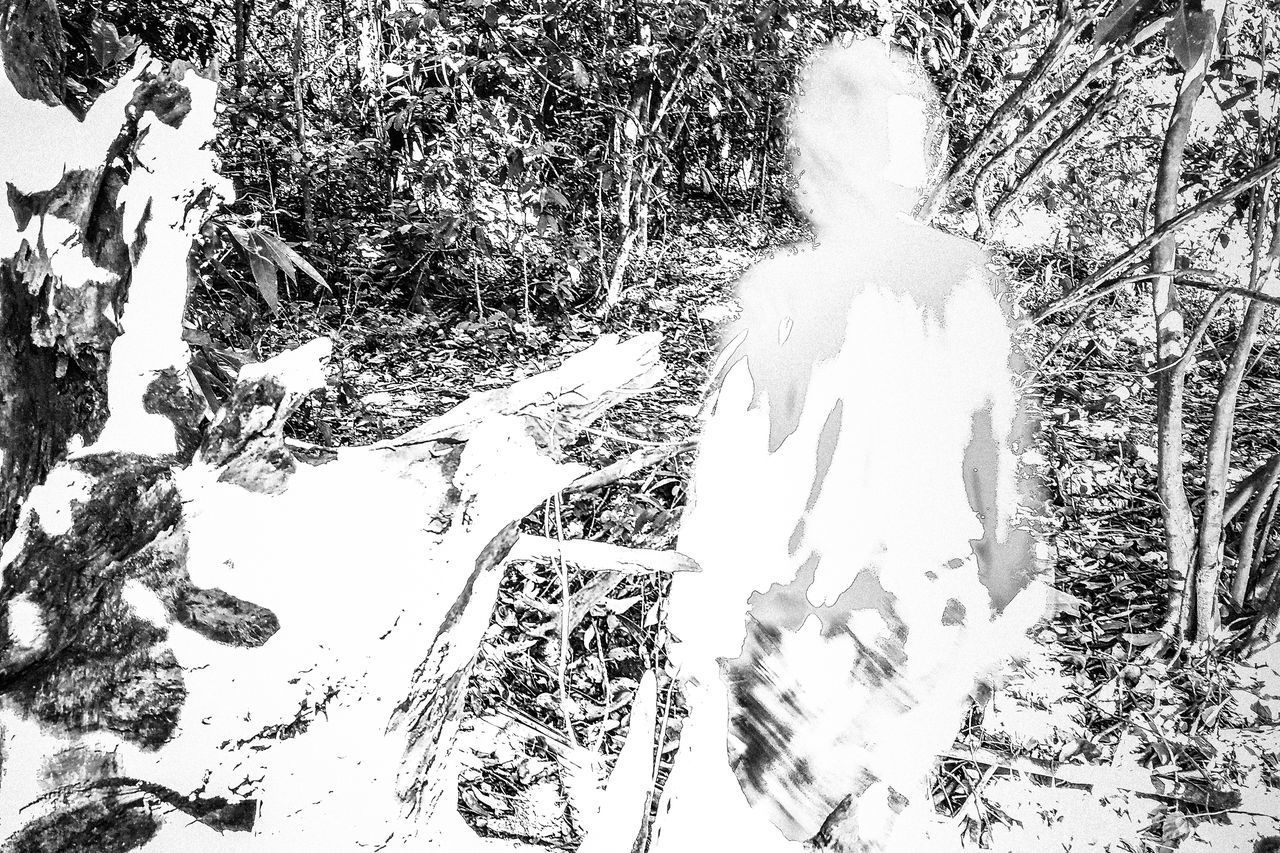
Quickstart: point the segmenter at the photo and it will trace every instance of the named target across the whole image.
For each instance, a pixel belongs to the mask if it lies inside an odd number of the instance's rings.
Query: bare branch
[[[697,563],[687,556],[672,550],[663,551],[625,547],[589,540],[570,540],[560,541],[541,536],[522,534],[510,553],[509,560],[561,560],[579,570],[625,574],[663,574],[699,571]]]
[[[1059,5],[1060,23],[1050,43],[1012,93],[1000,104],[969,147],[921,206],[920,218],[928,222],[936,212],[939,205],[955,185],[973,169],[986,150],[996,139],[1001,129],[1028,102],[1038,86],[1061,61],[1069,47],[1092,20],[1091,14],[1079,18],[1069,0],[1062,0]]]
[[[1124,81],[1122,76],[1117,75],[1106,91],[1093,100],[1080,117],[1043,150],[993,207],[990,216],[990,222],[993,227],[1017,197],[1039,178],[1061,155],[1074,146],[1089,128],[1104,107],[1113,102]],[[981,171],[974,181],[979,183],[982,179]]]
[[[1068,294],[1037,312],[1032,321],[1037,324],[1053,314],[1075,306],[1092,297],[1088,292],[1137,260],[1163,240],[1197,219],[1233,200],[1241,194],[1280,170],[1280,157],[1273,157],[1248,173],[1237,181],[1221,189],[1205,199],[1179,213],[1151,232],[1090,276]],[[1261,294],[1252,294],[1242,289],[1241,295],[1268,300]]]
[[[697,448],[697,441],[685,441],[661,447],[640,449],[599,470],[590,473],[578,479],[570,486],[570,490],[584,492],[602,488],[649,467],[663,462],[672,456]]]

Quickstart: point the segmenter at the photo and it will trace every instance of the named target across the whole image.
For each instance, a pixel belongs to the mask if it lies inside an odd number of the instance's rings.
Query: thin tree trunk
[[[302,195],[303,221],[308,241],[314,241],[316,237],[314,217],[314,203],[307,143],[306,117],[303,100],[303,79],[302,70],[305,47],[304,18],[306,11],[306,0],[299,0],[295,9],[292,51],[292,78],[294,94],[295,120],[296,124],[295,139],[301,159],[298,180]]]
[[[1266,306],[1261,300],[1250,300],[1220,385],[1205,453],[1205,496],[1194,564],[1194,636],[1197,642],[1208,640],[1218,627],[1220,618],[1217,598],[1223,550],[1224,513],[1235,410],[1240,386]],[[1203,89],[1205,72],[1212,59],[1212,47],[1206,47],[1196,63],[1187,71],[1175,110],[1184,113],[1179,144],[1179,159],[1189,130],[1195,100]],[[1271,179],[1267,177],[1253,206],[1254,218],[1252,224],[1253,259],[1250,276],[1250,289],[1259,287],[1259,263],[1263,225],[1266,220]],[[1190,20],[1207,12],[1197,3],[1193,13],[1191,0],[1185,0],[1183,14]],[[1260,49],[1265,53],[1266,30],[1264,26]],[[1176,178],[1172,194],[1176,205]],[[1189,94],[1192,100],[1184,106],[1184,100]],[[1216,21],[1221,22],[1221,8]],[[1216,38],[1216,28],[1209,37]]]
[[[1196,592],[1197,600],[1215,601],[1220,574],[1224,542],[1224,510],[1227,492],[1235,411],[1240,388],[1261,323],[1269,306],[1260,300],[1250,300],[1219,388],[1205,453],[1206,492],[1198,539]],[[1245,532],[1249,539],[1242,550],[1232,591],[1233,599],[1242,605],[1247,591],[1249,564],[1243,558],[1247,552],[1251,561],[1252,533],[1274,482],[1274,475],[1259,495]],[[1265,225],[1269,206],[1267,201],[1271,187],[1269,178],[1260,189],[1260,198],[1254,207],[1253,250],[1250,287],[1257,290],[1261,283],[1260,262]],[[1197,627],[1197,639],[1206,639],[1206,635]]]
[[[1156,325],[1157,349],[1157,407],[1158,493],[1162,504],[1170,587],[1164,630],[1181,638],[1193,627],[1198,636],[1210,633],[1217,615],[1214,601],[1189,600],[1187,585],[1194,555],[1195,523],[1185,488],[1182,456],[1184,444],[1183,410],[1185,389],[1181,372],[1173,369],[1184,353],[1184,319],[1173,274],[1177,250],[1176,238],[1168,235],[1154,246],[1150,255],[1150,271],[1158,277],[1153,279],[1153,309]],[[1201,61],[1184,73],[1161,151],[1154,196],[1154,226],[1158,228],[1177,214],[1177,198],[1185,148],[1196,102],[1203,88],[1207,61]]]
[[[1267,479],[1257,493],[1242,531],[1236,571],[1232,585],[1232,601],[1238,607],[1243,607],[1247,599],[1255,562],[1264,555],[1276,507],[1275,486],[1280,480],[1280,460],[1273,458],[1269,464]],[[1257,538],[1261,528],[1261,539]],[[1262,521],[1265,510],[1266,520]]]
[[[234,61],[236,86],[241,89],[245,84],[245,59],[248,39],[251,27],[254,0],[235,0],[233,11],[235,25],[234,44]]]

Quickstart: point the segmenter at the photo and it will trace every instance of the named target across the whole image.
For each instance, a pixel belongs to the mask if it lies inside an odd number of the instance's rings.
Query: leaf
[[[1178,812],[1172,812],[1164,817],[1161,823],[1161,839],[1165,844],[1172,845],[1190,836],[1194,827],[1188,817]]]
[[[1167,25],[1166,31],[1171,51],[1185,73],[1202,66],[1206,69],[1212,60],[1220,18],[1220,10],[1209,5],[1192,10],[1190,0],[1183,0],[1179,8]]]
[[[548,187],[544,189],[543,203],[556,205],[565,208],[570,207],[569,202],[562,192],[553,187]]]
[[[517,148],[513,148],[508,152],[507,161],[507,169],[508,177],[514,182],[518,183],[521,179],[524,173],[524,159],[523,152]]]
[[[190,328],[183,327],[182,332],[182,340],[187,343],[199,346],[212,346],[212,338],[208,332],[200,329]]]
[[[293,264],[286,253],[289,249],[281,240],[273,235],[258,229],[253,229],[251,233],[255,247],[255,254],[259,255],[271,263],[291,281],[295,280],[295,269]]]
[[[1154,632],[1136,633],[1123,633],[1122,638],[1130,644],[1136,647],[1144,647],[1149,646],[1158,641],[1163,636],[1159,631]]]
[[[619,599],[606,598],[604,602],[605,606],[611,613],[618,614],[624,613],[641,601],[642,597],[640,595]]]
[[[389,79],[396,79],[405,75],[405,68],[400,64],[393,62],[384,62],[381,69],[384,75]]]
[[[281,270],[292,280],[294,279],[293,271],[295,267],[306,275],[319,285],[327,290],[329,286],[323,276],[304,258],[294,249],[270,232],[258,229],[256,235],[270,251],[270,255]]]
[[[329,285],[322,275],[307,261],[291,248],[286,246],[286,248],[294,265],[317,284],[326,289],[329,289]]]
[[[659,609],[660,602],[655,602],[648,610],[643,621],[643,627],[651,627],[658,624],[660,608]]]
[[[242,248],[247,253],[252,254],[254,251],[251,238],[248,230],[228,223],[223,223],[223,227]]]
[[[1096,25],[1093,44],[1095,49],[1111,44],[1123,41],[1131,32],[1136,22],[1145,16],[1146,12],[1156,5],[1155,0],[1121,0],[1104,19]]]
[[[277,266],[257,253],[252,253],[248,256],[255,283],[259,291],[271,312],[277,311],[279,306]]]
[[[106,69],[131,55],[140,46],[140,40],[133,36],[121,37],[114,25],[99,18],[94,18],[90,28],[90,44],[94,58],[100,68]]]

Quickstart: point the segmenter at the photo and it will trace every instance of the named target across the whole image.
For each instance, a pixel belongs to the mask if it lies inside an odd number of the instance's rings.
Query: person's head
[[[876,40],[866,39],[844,44],[832,43],[816,52],[803,72],[790,124],[798,199],[820,230],[839,229],[842,224],[862,223],[911,211],[940,175],[946,144],[938,94],[919,66],[904,54]]]

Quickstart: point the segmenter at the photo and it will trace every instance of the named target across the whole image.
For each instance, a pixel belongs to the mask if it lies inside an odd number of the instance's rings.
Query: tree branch
[[[1071,292],[1037,312],[1031,321],[1037,324],[1053,314],[1075,306],[1089,298],[1088,291],[1135,261],[1163,240],[1197,219],[1231,201],[1241,194],[1280,170],[1280,156],[1272,158],[1249,172],[1239,180],[1221,189],[1205,199],[1179,213],[1151,232],[1090,276]],[[1250,297],[1268,299],[1260,294]]]
[[[1060,61],[1070,46],[1092,19],[1092,15],[1079,18],[1069,0],[1060,0],[1059,9],[1061,20],[1053,37],[1043,53],[1039,56],[1031,69],[1005,101],[1000,104],[969,147],[944,178],[927,198],[921,208],[920,218],[927,222],[936,214],[938,206],[956,184],[972,170],[981,156],[997,137],[1002,126],[1022,108],[1040,83]]]
[[[989,218],[991,227],[996,224],[1012,202],[1067,150],[1074,146],[1104,108],[1113,101],[1124,81],[1118,74],[1105,92],[1092,101],[1080,117],[1043,150],[993,207]],[[975,187],[982,179],[982,171],[975,178]]]
[[[663,574],[700,571],[697,563],[690,558],[674,550],[657,550],[625,547],[597,541],[576,539],[562,541],[541,536],[522,534],[510,552],[509,560],[562,560],[578,570],[624,574]]]

